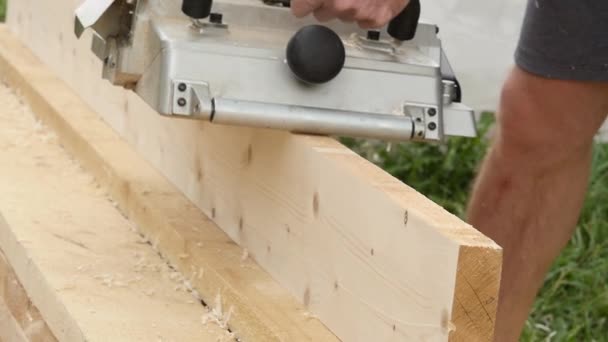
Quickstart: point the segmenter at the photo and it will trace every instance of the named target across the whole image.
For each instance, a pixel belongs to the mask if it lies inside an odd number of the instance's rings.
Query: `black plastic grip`
[[[206,18],[210,15],[212,6],[212,0],[183,0],[182,5],[182,12],[191,18],[198,19],[202,19]]]
[[[393,38],[402,41],[410,40],[414,38],[418,25],[421,9],[420,0],[411,0],[405,9],[390,22],[387,29],[388,34]]]

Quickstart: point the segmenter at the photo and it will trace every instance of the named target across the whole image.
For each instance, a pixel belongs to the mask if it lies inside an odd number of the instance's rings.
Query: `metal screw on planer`
[[[184,83],[180,83],[178,86],[178,90],[182,92],[183,92],[187,89],[187,85]]]
[[[435,116],[437,114],[437,110],[434,108],[429,108],[427,111],[428,115],[431,116]]]
[[[186,99],[182,98],[179,98],[177,102],[177,104],[181,107],[182,107],[186,106],[187,102]]]
[[[437,124],[433,122],[430,122],[428,126],[429,130],[435,130],[437,128]]]

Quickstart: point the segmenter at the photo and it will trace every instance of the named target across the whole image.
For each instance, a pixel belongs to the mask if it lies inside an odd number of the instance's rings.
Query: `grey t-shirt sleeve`
[[[608,81],[608,0],[529,0],[519,41],[515,55],[516,64],[525,70],[543,77],[560,79],[594,81]]]

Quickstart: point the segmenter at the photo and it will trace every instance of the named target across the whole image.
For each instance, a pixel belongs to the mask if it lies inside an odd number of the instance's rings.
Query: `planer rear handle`
[[[421,7],[420,0],[411,0],[402,12],[390,21],[387,31],[390,36],[395,39],[401,41],[409,40],[413,39],[416,33],[421,11]]]
[[[388,26],[387,33],[393,38],[400,41],[410,40],[414,38],[418,25],[421,9],[420,0],[411,0],[401,13],[391,20]],[[182,12],[188,16],[195,19],[202,19],[206,18],[210,15],[213,2],[212,0],[182,0]],[[292,0],[283,0],[280,2],[288,6]]]

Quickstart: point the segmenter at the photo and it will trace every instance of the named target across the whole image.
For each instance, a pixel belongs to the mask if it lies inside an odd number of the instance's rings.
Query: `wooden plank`
[[[94,173],[99,181],[106,186],[126,215],[134,219],[140,229],[152,242],[186,277],[207,303],[214,306],[219,299],[224,310],[232,312],[229,326],[245,341],[336,341],[335,336],[330,332],[285,290],[249,258],[244,250],[240,248],[159,174],[144,161],[106,125],[68,88],[45,68],[15,39],[4,28],[0,27],[0,74],[23,93],[39,118],[53,127],[58,133],[64,147],[80,158],[82,163]],[[36,84],[52,93],[38,93],[38,89],[29,87]],[[50,97],[59,102],[49,103]],[[12,54],[1,54],[6,51]]]
[[[339,337],[345,341],[417,339],[477,338],[484,341],[491,338],[497,297],[501,254],[500,248],[473,228],[331,139],[243,128],[225,127],[160,117],[131,93],[112,86],[100,79],[100,64],[90,52],[88,38],[78,42],[73,38],[71,24],[73,10],[79,1],[70,0],[56,1],[52,4],[35,4],[30,0],[25,0],[9,5],[8,21],[11,29],[117,131],[123,137],[238,244],[247,249],[251,256]],[[76,121],[83,114],[66,111],[51,92],[47,97],[76,132],[86,135],[87,125]],[[52,11],[58,15],[50,17],[38,12]],[[134,210],[125,205],[125,210],[130,216]],[[45,91],[30,80],[32,87]]]
[[[0,299],[0,342],[29,342],[27,338],[19,325],[14,318],[6,305],[3,300]]]
[[[0,326],[0,340],[12,341],[47,342],[53,342],[57,341],[35,305],[31,301],[25,290],[12,269],[1,250],[0,251],[0,324],[4,323],[5,325]]]
[[[132,227],[132,223],[125,219],[89,174],[85,173],[59,145],[55,137],[37,122],[27,108],[5,85],[0,84],[0,210],[0,249],[8,262],[3,264],[3,299],[9,312],[28,340],[44,339],[44,322],[59,341],[229,341],[235,339],[221,322],[228,317],[216,315],[198,301],[195,295],[187,290],[182,279]],[[204,317],[218,318],[219,324],[201,322]],[[9,263],[15,275],[6,268]]]

